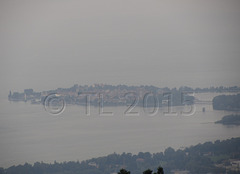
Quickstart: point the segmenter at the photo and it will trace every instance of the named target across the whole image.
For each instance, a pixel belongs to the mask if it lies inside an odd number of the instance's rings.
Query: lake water
[[[33,105],[29,103],[19,102],[10,102],[3,98],[0,102],[0,167],[8,167],[12,165],[24,164],[25,162],[32,163],[40,161],[52,163],[56,160],[57,162],[68,161],[84,160],[109,154],[115,152],[117,153],[128,152],[135,154],[139,152],[159,152],[163,151],[170,146],[176,149],[210,141],[221,140],[240,136],[240,126],[224,126],[220,124],[215,124],[214,122],[221,119],[224,115],[230,114],[231,112],[213,110],[211,104],[196,104],[194,113],[188,117],[180,113],[189,111],[191,107],[175,107],[171,108],[171,112],[177,112],[177,115],[173,114],[164,114],[169,108],[160,108],[155,115],[148,114],[152,108],[144,110],[140,107],[134,108],[132,112],[139,113],[132,116],[123,113],[128,107],[104,107],[104,112],[112,112],[112,115],[106,115],[99,114],[99,108],[95,107],[90,107],[90,114],[86,115],[85,107],[81,106],[67,106],[64,112],[59,115],[52,115],[45,111],[43,105]],[[213,96],[218,94],[198,94],[196,97],[202,100],[211,100]],[[202,107],[206,107],[206,112],[202,112]]]

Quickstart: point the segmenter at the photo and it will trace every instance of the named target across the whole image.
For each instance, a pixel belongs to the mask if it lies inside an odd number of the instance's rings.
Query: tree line
[[[220,95],[213,98],[213,109],[217,110],[221,110],[236,111],[240,111],[240,94],[236,94],[238,95]]]
[[[173,173],[174,170],[178,170],[187,171],[191,174],[197,174],[208,173],[217,174],[226,172],[226,167],[218,167],[219,164],[229,165],[230,160],[240,160],[240,137],[221,141],[218,140],[214,142],[208,142],[189,147],[182,150],[176,150],[170,147],[163,152],[154,153],[152,154],[148,152],[140,152],[137,154],[126,153],[118,154],[114,153],[107,156],[89,159],[81,162],[77,161],[64,162],[60,163],[56,162],[49,164],[41,162],[37,162],[32,165],[27,163],[23,165],[12,166],[8,168],[0,168],[0,174],[71,174],[110,174],[114,173],[123,174],[124,171],[127,174],[162,174],[159,169],[159,165],[163,168],[165,173]],[[234,171],[227,171],[227,173],[231,173],[234,174]]]
[[[162,167],[160,165],[157,170],[158,171],[153,173],[154,174],[164,174],[164,171]],[[127,169],[121,169],[119,173],[118,171],[118,174],[131,174],[131,172],[126,170]],[[144,171],[143,174],[152,174],[153,171],[154,170],[148,169]]]

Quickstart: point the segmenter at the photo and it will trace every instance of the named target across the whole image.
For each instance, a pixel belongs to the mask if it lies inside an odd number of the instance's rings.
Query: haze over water
[[[179,113],[182,111],[188,112],[189,108],[178,107],[174,107],[170,110],[179,114],[177,116],[171,115],[164,115],[168,108],[160,108],[156,115],[151,116],[141,107],[134,108],[133,112],[139,112],[139,116],[126,116],[124,113],[128,107],[104,107],[104,112],[113,112],[113,116],[100,116],[98,107],[90,107],[90,116],[86,115],[85,107],[81,106],[67,106],[65,111],[59,115],[52,115],[46,112],[42,105],[33,105],[29,103],[19,102],[10,102],[6,100],[0,100],[3,107],[0,112],[1,115],[0,120],[0,147],[0,166],[4,167],[8,167],[12,165],[24,164],[25,162],[32,163],[40,161],[52,163],[56,160],[57,162],[70,161],[80,161],[109,154],[114,152],[119,153],[128,152],[136,154],[139,152],[150,152],[154,153],[163,151],[170,146],[176,149],[180,149],[208,141],[222,140],[239,136],[240,126],[225,126],[213,123],[219,120],[225,115],[232,112],[218,111],[212,110],[212,106],[205,104],[197,104],[195,112],[190,116],[184,116]],[[217,94],[199,94],[198,98],[207,99],[211,98]],[[206,112],[202,112],[202,107],[206,107]]]
[[[84,115],[84,107],[74,106],[68,106],[64,112],[58,116],[49,115],[41,105],[32,105],[28,103],[12,103],[7,100],[8,91],[21,92],[25,89],[31,88],[38,92],[59,88],[67,88],[75,84],[88,85],[99,83],[114,85],[150,85],[173,88],[183,86],[195,87],[227,86],[240,86],[240,19],[240,0],[234,0],[187,0],[177,1],[111,0],[88,0],[84,1],[64,0],[39,1],[21,0],[0,0],[0,7],[0,152],[0,166],[6,167],[27,162],[32,163],[38,161],[50,162],[57,161],[82,160],[115,152],[121,153],[126,152],[136,153],[140,151],[159,152],[170,146],[180,148],[206,141],[211,141],[239,136],[240,128],[235,126],[228,127],[213,123],[229,113],[222,111],[213,111],[211,105],[206,106],[206,113],[202,112],[202,105],[198,105],[196,113],[190,117],[178,116],[163,116],[161,108],[158,115],[150,117],[139,107],[140,117],[127,117],[122,114],[127,109],[123,107],[107,107],[106,109],[114,112],[114,116],[107,117],[98,115],[98,108],[92,108],[90,117]],[[175,107],[176,111],[181,111],[180,107]]]

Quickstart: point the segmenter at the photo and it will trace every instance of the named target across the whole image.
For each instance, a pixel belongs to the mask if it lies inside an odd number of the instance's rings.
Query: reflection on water
[[[90,115],[86,115],[85,107],[81,106],[67,106],[65,111],[60,115],[55,116],[47,113],[44,109],[42,105],[32,105],[28,103],[11,103],[5,100],[1,100],[0,105],[0,166],[5,167],[12,165],[22,164],[26,162],[33,163],[37,161],[51,162],[56,161],[84,160],[92,157],[96,157],[109,154],[115,152],[119,153],[126,152],[137,153],[141,151],[159,152],[170,146],[174,148],[180,148],[208,141],[214,141],[218,139],[225,139],[239,136],[240,127],[236,126],[224,126],[220,124],[214,124],[215,121],[219,120],[225,115],[231,113],[223,111],[214,111],[211,105],[207,104],[196,104],[194,112],[191,116],[185,116],[180,113],[189,111],[190,107],[175,107],[171,108],[171,113],[175,112],[178,114],[164,114],[170,108],[159,108],[155,114],[150,114],[153,108],[144,109],[139,107],[135,108],[131,111],[139,113],[130,117],[123,113],[128,107],[104,107],[101,113],[112,112],[112,115],[105,114],[99,114],[99,108],[95,107],[90,107]],[[206,111],[202,112],[204,106]]]

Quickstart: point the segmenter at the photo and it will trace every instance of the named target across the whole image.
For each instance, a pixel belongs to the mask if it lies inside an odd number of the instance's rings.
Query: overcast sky
[[[76,83],[81,85],[99,83],[137,85],[153,85],[161,87],[179,87],[184,85],[192,87],[229,86],[240,85],[240,0],[234,0],[190,0],[177,0],[173,1],[153,0],[87,0],[83,1],[65,0],[0,0],[0,73],[1,93],[5,93],[9,90],[21,91],[25,88],[32,88],[38,91],[53,89],[60,87],[69,87]]]

